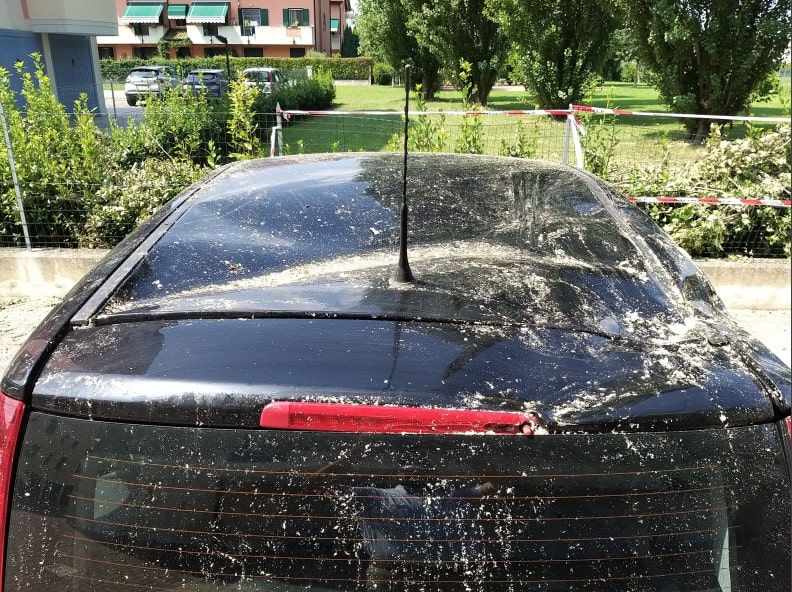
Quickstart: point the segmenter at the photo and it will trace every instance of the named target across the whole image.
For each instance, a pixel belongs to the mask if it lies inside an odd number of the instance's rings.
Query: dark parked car
[[[519,159],[435,154],[410,155],[404,190],[401,154],[339,154],[263,159],[227,165],[185,191],[106,257],[37,328],[12,362],[2,382],[2,525],[5,542],[4,592],[39,590],[485,590],[774,591],[791,589],[790,369],[730,320],[705,277],[648,217],[601,181],[574,168]],[[400,242],[403,218],[409,241]]]
[[[206,92],[209,96],[216,97],[222,96],[226,91],[228,84],[225,71],[221,69],[198,69],[188,72],[182,82],[182,89],[189,90],[195,94],[202,92]]]

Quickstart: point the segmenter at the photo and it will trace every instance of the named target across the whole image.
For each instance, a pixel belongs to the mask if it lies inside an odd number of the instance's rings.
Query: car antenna
[[[407,190],[407,168],[408,146],[409,114],[410,67],[406,65],[404,71],[405,96],[404,119],[404,136],[402,201],[400,211],[400,246],[399,259],[395,276],[396,281],[402,283],[409,283],[413,282],[414,278],[410,268],[407,251],[408,217]]]

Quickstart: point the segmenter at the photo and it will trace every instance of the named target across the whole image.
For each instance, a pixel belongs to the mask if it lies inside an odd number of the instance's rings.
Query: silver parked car
[[[154,95],[161,97],[164,89],[172,89],[178,85],[179,79],[174,68],[168,66],[150,65],[136,67],[126,76],[124,90],[127,103],[131,106],[136,106],[138,101],[145,100],[146,96]]]

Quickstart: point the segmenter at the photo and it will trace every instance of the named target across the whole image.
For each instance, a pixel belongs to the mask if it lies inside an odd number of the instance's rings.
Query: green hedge
[[[348,58],[325,58],[319,57],[289,58],[259,57],[253,58],[233,57],[229,58],[232,76],[236,77],[240,71],[248,67],[265,66],[278,68],[285,71],[306,70],[307,66],[312,66],[314,71],[320,68],[330,72],[334,80],[369,80],[374,60],[368,57]],[[172,65],[180,75],[197,68],[226,68],[226,56],[215,56],[203,58],[189,58],[170,60],[161,58],[141,59],[126,59],[120,60],[104,59],[99,63],[104,80],[123,80],[131,69],[141,65],[162,64]]]

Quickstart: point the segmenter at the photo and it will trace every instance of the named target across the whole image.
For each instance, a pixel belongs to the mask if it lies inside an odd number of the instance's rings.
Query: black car
[[[274,158],[229,164],[186,190],[107,256],[37,328],[12,362],[2,382],[2,527],[5,534],[3,590],[399,590],[557,590],[700,591],[787,590],[791,589],[790,369],[730,320],[705,277],[648,217],[605,183],[575,168],[520,159],[434,154],[403,155],[363,153]]]
[[[225,71],[221,69],[197,69],[189,71],[182,81],[182,88],[195,94],[204,92],[211,97],[220,97],[226,92],[228,84]]]

